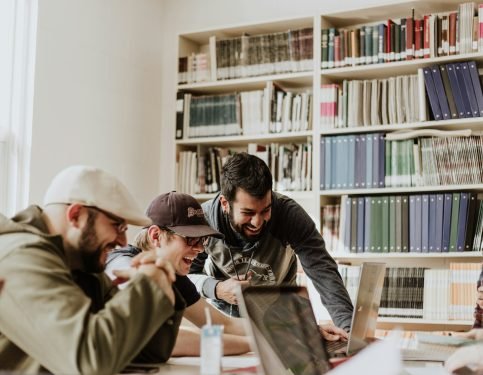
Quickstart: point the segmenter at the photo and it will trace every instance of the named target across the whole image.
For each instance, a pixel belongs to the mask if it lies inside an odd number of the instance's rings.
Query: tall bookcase
[[[235,150],[246,150],[248,143],[307,143],[311,145],[312,163],[311,189],[304,191],[282,191],[292,197],[302,205],[321,229],[321,207],[329,204],[340,203],[342,197],[348,195],[353,197],[454,192],[483,192],[483,184],[377,188],[363,189],[342,189],[320,190],[321,154],[321,138],[329,136],[372,134],[377,132],[385,134],[400,130],[423,129],[457,130],[462,128],[483,131],[483,117],[468,118],[439,121],[426,121],[396,124],[327,129],[320,126],[321,115],[320,106],[321,99],[320,86],[326,84],[341,84],[345,80],[358,80],[381,79],[400,75],[417,74],[418,69],[434,65],[473,60],[483,68],[483,52],[362,65],[322,69],[321,30],[331,28],[353,28],[359,25],[369,25],[410,16],[413,7],[417,15],[454,11],[462,1],[437,1],[425,0],[329,14],[318,14],[303,18],[270,21],[262,24],[235,26],[217,30],[210,30],[181,34],[178,38],[178,57],[206,52],[208,57],[214,46],[214,40],[237,38],[243,35],[256,35],[285,32],[289,30],[313,28],[313,68],[300,71],[222,80],[210,79],[202,82],[178,84],[177,93],[189,93],[193,95],[210,95],[264,89],[268,82],[274,82],[288,91],[310,91],[312,95],[312,123],[309,130],[249,135],[185,138],[176,140],[177,161],[181,162],[179,156],[182,151],[193,151],[200,154],[209,147],[226,147]],[[391,267],[422,267],[447,269],[451,263],[471,262],[477,263],[482,261],[482,251],[427,253],[342,253],[335,250],[331,253],[337,261],[357,265],[365,261],[384,261]],[[379,318],[378,326],[382,329],[400,325],[407,329],[429,330],[468,329],[473,322],[469,320],[433,320],[413,318]],[[209,199],[215,194],[193,194],[201,201]],[[211,78],[216,74],[210,69]]]

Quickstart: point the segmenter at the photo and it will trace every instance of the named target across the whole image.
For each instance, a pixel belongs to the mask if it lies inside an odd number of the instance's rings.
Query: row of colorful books
[[[427,67],[417,70],[418,74],[368,80],[345,80],[340,84],[333,83],[321,85],[320,94],[320,129],[327,129],[411,123],[432,120],[445,120],[483,116],[483,94],[481,86],[481,79],[475,60],[467,62],[444,64]]]
[[[322,224],[322,232],[328,249],[338,253],[406,252],[422,253],[433,252],[483,251],[483,214],[482,195],[472,192],[455,192],[453,193],[444,193],[380,196],[342,197],[340,208],[334,204],[322,212]]]
[[[451,262],[448,269],[430,269],[419,267],[387,267],[379,310],[379,317],[421,318],[435,320],[473,320],[473,313],[477,297],[476,286],[482,267],[481,262],[469,263],[459,263]],[[351,298],[354,302],[358,287],[360,275],[360,266],[339,265],[339,271]]]
[[[301,92],[287,91],[269,81],[266,85],[265,89],[235,93],[197,96],[190,93],[178,93],[177,104],[176,139],[215,136],[266,134],[272,133],[306,131],[312,128],[312,93],[305,91]]]
[[[483,184],[483,171],[481,167],[483,163],[483,135],[470,135],[472,130],[464,130],[468,136],[449,136],[453,134],[463,134],[463,132],[456,133],[433,130],[417,131],[405,134],[410,139],[402,140],[393,139],[399,135],[377,133],[321,137],[320,143],[320,190],[422,186],[434,186],[450,184]],[[436,135],[432,137],[417,136],[418,134]]]
[[[384,22],[352,28],[328,28],[321,31],[321,60],[322,69],[326,69],[364,64],[381,63],[419,58],[426,58],[483,51],[483,37],[481,15],[483,11],[483,4],[477,6],[473,2],[458,5],[457,10],[447,13],[439,13],[429,14],[415,18],[414,14],[410,17],[395,20],[389,19]]]

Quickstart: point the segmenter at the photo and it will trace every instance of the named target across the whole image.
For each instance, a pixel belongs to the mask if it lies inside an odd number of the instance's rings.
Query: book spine
[[[442,119],[442,115],[434,83],[432,76],[431,68],[426,67],[422,69],[424,74],[424,79],[426,90],[429,100],[432,111],[433,116],[436,121]]]

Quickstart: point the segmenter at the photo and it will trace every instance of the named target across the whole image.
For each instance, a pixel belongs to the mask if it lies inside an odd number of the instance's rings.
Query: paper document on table
[[[333,370],[329,372],[332,375],[368,374],[375,375],[396,375],[400,374],[403,368],[400,351],[401,332],[395,331],[385,339],[373,343],[353,357],[349,360],[338,366]]]

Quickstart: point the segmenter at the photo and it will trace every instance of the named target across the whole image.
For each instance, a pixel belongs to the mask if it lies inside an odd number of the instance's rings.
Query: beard
[[[104,251],[100,246],[96,231],[94,228],[96,214],[89,211],[88,215],[89,215],[85,226],[82,231],[80,240],[79,241],[79,253],[83,271],[93,273],[99,273],[104,271],[105,267],[105,263],[100,261]]]
[[[260,231],[257,235],[253,235],[249,236],[245,235],[245,228],[249,228],[253,227],[248,223],[244,224],[237,224],[235,221],[233,212],[235,211],[233,209],[230,205],[230,210],[227,214],[228,219],[231,226],[245,241],[250,242],[255,242],[259,240],[264,235],[267,223],[265,220]]]

